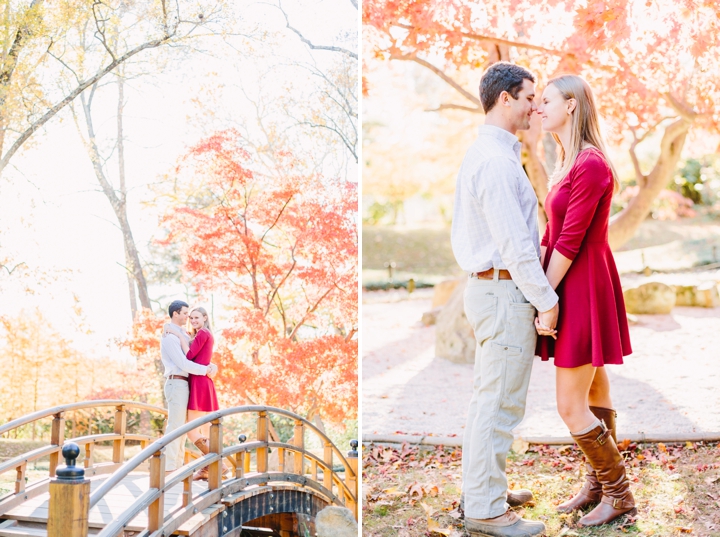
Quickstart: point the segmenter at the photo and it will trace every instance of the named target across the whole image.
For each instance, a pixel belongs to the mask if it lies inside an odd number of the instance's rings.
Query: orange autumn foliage
[[[511,59],[530,68],[540,76],[540,83],[561,73],[575,73],[584,75],[592,86],[603,115],[609,122],[616,140],[630,128],[643,132],[656,126],[664,117],[695,113],[697,124],[714,132],[720,130],[720,45],[716,37],[720,28],[720,4],[707,0],[587,0],[495,0],[481,3],[468,0],[447,0],[428,2],[413,2],[405,0],[369,0],[362,3],[368,57],[379,59],[421,59],[446,72],[465,67],[480,69],[490,61],[496,60],[499,49],[512,49]]]
[[[72,339],[73,335],[86,336],[84,332],[64,333],[55,328],[40,307],[29,310],[21,310],[12,316],[0,315],[0,416],[0,424],[48,407],[94,398],[95,394],[104,390],[115,383],[119,365],[113,360],[103,357],[95,357],[78,349]],[[41,427],[31,426],[32,436],[46,431]],[[80,307],[76,306],[74,313],[79,317]]]
[[[163,390],[163,368],[160,355],[160,336],[162,327],[168,318],[163,319],[148,309],[142,309],[137,312],[129,335],[124,339],[118,341],[119,348],[127,348],[136,361],[135,367],[127,367],[118,373],[119,382],[95,394],[95,399],[126,399],[146,402],[164,407]]]
[[[194,190],[187,203],[171,206],[163,222],[169,233],[162,244],[179,244],[184,278],[201,294],[218,293],[230,306],[230,326],[219,331],[213,359],[222,369],[215,381],[221,401],[227,405],[247,403],[266,404],[287,408],[311,417],[317,413],[336,424],[357,415],[357,343],[353,338],[357,321],[357,193],[355,185],[300,171],[301,166],[291,152],[274,152],[270,169],[261,165],[235,130],[214,134],[190,150],[177,167],[178,184],[192,185]]]

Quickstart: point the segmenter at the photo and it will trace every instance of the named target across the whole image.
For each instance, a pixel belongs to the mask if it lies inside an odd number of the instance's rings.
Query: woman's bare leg
[[[193,431],[188,432],[188,436],[193,444],[199,439],[203,437],[208,437],[209,429],[209,424],[206,424],[201,427],[191,430]],[[199,418],[207,414],[207,412],[195,410],[187,410],[187,422],[189,422]]]
[[[571,433],[581,431],[591,425],[597,419],[589,409],[589,392],[597,369],[590,364],[574,368],[566,368],[556,367],[556,397],[559,414]]]
[[[608,376],[605,367],[598,367],[596,370],[590,389],[588,398],[589,406],[598,407],[609,409],[613,408],[610,392],[610,385]]]

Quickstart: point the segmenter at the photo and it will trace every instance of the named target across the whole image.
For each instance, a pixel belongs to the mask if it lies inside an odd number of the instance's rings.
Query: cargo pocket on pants
[[[498,420],[508,432],[519,423],[524,415],[527,395],[527,388],[532,365],[533,353],[519,346],[492,343],[492,352],[504,360],[505,375],[501,397],[501,408],[498,414]]]

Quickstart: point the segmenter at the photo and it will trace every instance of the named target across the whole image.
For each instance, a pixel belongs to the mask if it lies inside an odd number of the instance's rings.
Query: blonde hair
[[[614,183],[614,192],[618,192],[620,185],[616,170],[609,159],[600,131],[599,118],[590,86],[582,77],[575,75],[563,75],[550,80],[547,85],[553,84],[566,100],[575,99],[576,105],[571,114],[571,133],[570,146],[567,150],[563,147],[559,137],[555,133],[551,134],[560,148],[560,157],[554,171],[549,180],[549,188],[560,182],[569,173],[584,145],[588,144],[593,146],[601,152],[607,165],[611,171]]]
[[[209,316],[206,310],[202,307],[197,306],[191,310],[189,315],[192,315],[195,311],[199,312],[204,316],[205,320],[203,327],[212,333],[211,327],[209,321]],[[198,330],[192,327],[191,326],[192,331],[190,333],[194,338],[197,334]]]

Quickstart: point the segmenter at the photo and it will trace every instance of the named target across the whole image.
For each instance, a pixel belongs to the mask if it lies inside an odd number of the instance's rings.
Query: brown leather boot
[[[626,475],[624,461],[617,447],[610,431],[605,424],[601,424],[589,432],[582,435],[572,435],[575,441],[583,452],[591,466],[595,469],[597,480],[601,483],[603,494],[599,505],[578,521],[579,527],[594,526],[608,523],[625,514],[633,515],[637,513],[633,496],[629,489],[629,481]]]
[[[560,513],[569,513],[575,510],[584,508],[590,505],[600,502],[602,497],[602,486],[596,476],[595,471],[587,461],[585,464],[586,472],[585,482],[582,488],[572,499],[560,504],[556,507],[556,511]],[[589,406],[590,410],[597,418],[605,423],[616,443],[616,410],[607,408]]]
[[[209,439],[206,437],[201,437],[194,443],[197,448],[206,456],[209,452]],[[195,472],[193,476],[193,480],[207,480],[209,475],[208,466],[206,466]],[[225,464],[223,461],[222,466],[222,475],[223,477],[227,475],[230,469]]]

